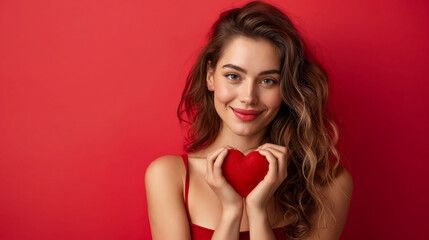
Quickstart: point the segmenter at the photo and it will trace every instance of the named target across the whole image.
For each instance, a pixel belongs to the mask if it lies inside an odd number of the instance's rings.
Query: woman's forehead
[[[250,73],[254,72],[258,72],[275,69],[280,70],[280,57],[276,48],[270,41],[260,38],[252,38],[241,36],[237,36],[230,41],[224,48],[221,56],[219,60],[217,65],[218,69],[227,64],[232,64],[240,67],[246,70]]]

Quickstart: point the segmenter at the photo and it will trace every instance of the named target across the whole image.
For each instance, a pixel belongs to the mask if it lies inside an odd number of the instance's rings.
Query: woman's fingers
[[[284,152],[286,155],[287,151],[287,148],[284,146],[274,144],[270,143],[266,143],[264,144],[259,147],[260,149],[264,149],[268,147],[274,148],[275,149],[281,152]]]
[[[283,170],[284,172],[284,160],[283,153],[281,152],[277,149],[271,147],[267,147],[263,149],[267,151],[269,151],[277,160],[277,162],[278,166],[276,174],[282,176],[281,173]]]
[[[278,171],[280,171],[278,173],[282,179],[285,179],[287,176],[287,170],[289,162],[287,158],[287,148],[283,146],[273,144],[269,143],[267,143],[263,145],[259,148],[261,149],[270,151],[278,160],[279,161],[278,165],[279,165]]]
[[[213,172],[214,164],[216,160],[216,159],[221,152],[227,150],[225,149],[227,148],[223,147],[221,148],[220,148],[211,153],[208,154],[206,160],[206,177],[211,176]]]
[[[286,154],[282,152],[277,149],[271,147],[267,147],[263,149],[270,152],[271,152],[278,161],[278,172],[279,176],[283,179],[287,176],[287,165]]]
[[[213,180],[211,181],[219,180],[219,179],[223,180],[222,165],[227,154],[229,149],[233,149],[235,148],[230,146],[226,145],[218,149],[213,152],[208,154],[207,158],[206,167],[206,179],[209,178]]]
[[[266,147],[261,150],[267,150],[271,152],[275,157],[280,158],[285,154],[279,150],[275,148],[270,147]]]
[[[208,184],[213,191],[220,200],[224,210],[227,209],[231,209],[235,210],[243,208],[243,202],[242,198],[233,188],[226,180],[223,175],[222,167],[224,160],[228,153],[229,149],[234,148],[229,146],[225,146],[207,155],[206,180]]]
[[[284,180],[287,175],[287,168],[286,155],[287,151],[286,147],[281,146],[273,144],[265,144],[260,147],[257,150],[261,155],[265,156],[269,163],[269,167],[268,172],[265,177],[246,198],[246,203],[253,208],[265,209],[269,201],[269,200],[280,185]]]
[[[259,150],[259,153],[264,156],[265,156],[267,160],[269,163],[269,168],[266,178],[271,181],[275,181],[276,177],[277,179],[278,171],[278,162],[277,160],[271,152],[267,150]]]
[[[219,178],[223,178],[222,167],[222,165],[228,153],[228,150],[225,148],[217,157],[214,164],[213,171],[214,177]]]

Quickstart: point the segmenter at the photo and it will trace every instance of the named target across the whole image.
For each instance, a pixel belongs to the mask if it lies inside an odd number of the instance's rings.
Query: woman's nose
[[[247,80],[246,80],[244,84],[241,86],[240,101],[244,103],[249,105],[253,105],[257,103],[257,95],[256,88],[254,85],[253,81]]]

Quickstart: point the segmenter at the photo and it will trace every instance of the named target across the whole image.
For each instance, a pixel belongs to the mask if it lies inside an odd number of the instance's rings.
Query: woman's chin
[[[261,132],[255,129],[246,127],[241,127],[243,128],[237,128],[232,131],[235,135],[243,137],[254,137],[259,132]]]

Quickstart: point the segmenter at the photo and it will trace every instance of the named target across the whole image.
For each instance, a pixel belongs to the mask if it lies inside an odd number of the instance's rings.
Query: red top
[[[196,240],[209,240],[211,239],[213,234],[214,234],[214,230],[203,227],[192,223],[191,220],[188,207],[188,195],[189,183],[188,166],[187,161],[188,163],[187,155],[182,155],[186,170],[186,174],[185,197],[185,204],[188,218],[190,225],[191,235],[191,239]],[[280,228],[274,228],[273,231],[275,235],[277,240],[287,240],[282,227],[278,227]],[[239,239],[242,240],[246,240],[250,239],[249,231],[239,232]]]

